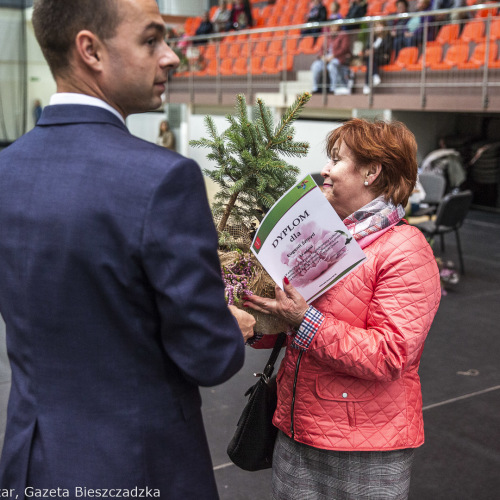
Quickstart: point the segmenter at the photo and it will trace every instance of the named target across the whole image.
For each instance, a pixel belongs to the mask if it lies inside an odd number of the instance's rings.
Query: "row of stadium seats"
[[[319,52],[324,42],[324,35],[316,38],[311,36],[301,38],[298,30],[292,30],[286,33],[286,39],[284,43],[285,32],[279,31],[271,33],[250,35],[230,35],[223,40],[218,49],[214,43],[199,47],[205,59],[211,59],[217,57],[217,50],[219,57],[224,58],[228,57],[235,58],[242,56],[247,57],[250,50],[252,56],[261,56],[272,55],[281,56],[284,52],[288,55],[305,54],[314,54]],[[485,22],[472,20],[465,24],[460,35],[460,28],[458,24],[446,24],[441,27],[434,41],[428,42],[427,46],[452,44],[460,42],[467,43],[472,42],[477,43],[486,42]],[[491,22],[489,40],[493,41],[500,40],[500,18]]]
[[[500,62],[498,59],[498,47],[496,42],[483,42],[476,44],[472,50],[470,44],[458,41],[451,44],[445,50],[442,45],[433,45],[428,47],[425,54],[425,67],[434,70],[450,70],[455,68],[460,70],[471,69],[478,69],[484,66],[486,51],[488,48],[488,68],[500,68]],[[423,54],[419,55],[419,51],[417,47],[406,47],[400,51],[394,63],[380,67],[383,72],[404,71],[422,71]],[[363,66],[355,69],[364,71],[367,69]]]
[[[311,36],[301,37],[299,30],[264,33],[239,34],[235,32],[231,32],[217,44],[213,43],[198,46],[198,50],[205,63],[205,68],[194,73],[198,76],[214,76],[219,71],[224,76],[233,74],[242,75],[247,74],[249,67],[253,74],[271,74],[293,69],[293,56],[300,54],[312,55],[318,53],[325,42],[325,36],[315,37]],[[486,23],[481,15],[462,24],[445,24],[440,27],[435,40],[428,42],[425,58],[426,67],[433,70],[462,69],[475,69],[484,66],[486,51]],[[421,71],[423,58],[420,50],[415,47],[408,47],[401,50],[397,58],[381,69],[387,71]],[[492,68],[498,68],[498,48],[495,42],[500,39],[500,18],[496,18],[489,25],[488,66]],[[308,1],[300,0],[293,9],[288,9],[285,1],[279,0],[273,5],[268,5],[258,10],[265,13],[268,19],[277,12],[282,17],[284,12],[291,10],[295,13],[308,8]],[[354,66],[354,71],[364,71],[366,66]],[[395,4],[395,0],[384,0],[382,5]],[[175,76],[186,76],[189,72],[181,72]],[[348,5],[348,0],[340,0]],[[379,0],[371,0],[370,5]],[[216,61],[220,57],[220,66]],[[271,67],[274,62],[276,67]]]
[[[248,74],[248,64],[250,64],[251,72],[254,75],[269,74],[277,74],[285,70],[290,72],[293,68],[293,56],[281,57],[273,55],[263,57],[259,56],[252,56],[249,62],[248,57],[226,58],[221,61],[219,68],[217,66],[217,59],[211,60],[205,69],[194,73],[195,76],[215,76],[219,74],[223,76],[239,75],[239,76]],[[190,73],[184,73],[185,76]]]
[[[425,66],[431,70],[450,70],[455,68],[461,70],[483,68],[488,44],[488,67],[492,69],[500,69],[500,64],[498,47],[495,42],[486,43],[482,42],[478,44],[472,49],[469,43],[457,42],[449,45],[445,50],[441,45],[428,46],[425,56]],[[194,76],[215,76],[219,74],[223,76],[238,75],[247,75],[249,63],[253,75],[268,74],[277,74],[284,70],[292,72],[294,63],[294,55],[281,56],[275,55],[252,55],[249,60],[247,56],[232,57],[228,56],[222,59],[218,68],[216,58],[210,60],[205,69],[195,72]],[[380,67],[383,72],[406,71],[422,71],[423,54],[419,54],[419,49],[415,47],[406,47],[400,51],[394,63]],[[356,72],[366,72],[366,66],[353,66],[352,69]],[[189,72],[185,72],[177,76],[187,76]]]
[[[309,0],[298,0],[294,2],[292,9],[289,0],[278,0],[275,4],[252,8],[252,13],[254,21],[254,28],[269,27],[287,26],[304,23],[306,19],[309,8]],[[382,16],[396,13],[396,0],[368,0],[367,16]],[[189,36],[193,36],[202,19],[201,16],[187,18],[184,27],[184,31]],[[340,6],[339,12],[342,17],[346,17],[350,4],[350,0],[337,0]],[[477,17],[486,17],[490,15],[496,15],[496,9],[486,9],[477,13]],[[210,18],[212,18],[218,6],[214,6],[209,10]],[[477,0],[466,0],[466,5],[471,6],[477,4]],[[251,0],[251,4],[261,4],[263,0]],[[327,12],[330,7],[329,2],[324,2]],[[410,0],[409,4],[415,3],[415,0]],[[229,10],[232,4],[228,4]]]

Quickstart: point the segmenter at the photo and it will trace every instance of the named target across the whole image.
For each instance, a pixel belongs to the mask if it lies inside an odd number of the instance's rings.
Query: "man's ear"
[[[75,49],[77,57],[83,64],[95,70],[99,70],[102,62],[102,54],[103,46],[101,41],[95,34],[87,30],[82,30],[77,35],[75,39]]]

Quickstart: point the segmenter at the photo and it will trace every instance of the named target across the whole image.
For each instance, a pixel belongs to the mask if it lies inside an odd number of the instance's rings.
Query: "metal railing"
[[[389,31],[394,21],[425,16],[422,37],[418,47],[421,69],[411,71],[404,67],[386,74],[381,67],[382,82],[375,90],[370,82],[373,69],[373,55],[366,61],[357,61],[353,68],[356,76],[352,94],[362,96],[369,108],[377,96],[396,94],[404,94],[418,99],[418,107],[426,108],[429,96],[471,93],[480,104],[474,103],[474,109],[491,109],[490,94],[500,87],[500,69],[489,64],[491,44],[500,43],[500,31],[492,36],[492,27],[500,18],[496,15],[500,2],[460,8],[379,16],[370,16],[357,19],[339,20],[322,23],[308,23],[297,25],[260,28],[178,39],[173,39],[172,43],[186,42],[191,48],[187,50],[187,66],[181,75],[172,75],[167,90],[167,99],[175,100],[176,94],[185,101],[187,93],[189,102],[196,102],[201,96],[215,104],[223,104],[225,94],[245,93],[250,101],[257,92],[274,92],[286,95],[290,87],[297,89],[296,79],[299,71],[308,70],[316,55],[311,51],[293,53],[293,66],[288,65],[291,46],[302,41],[301,30],[314,28],[321,29],[320,33],[308,36],[316,43],[315,48],[322,48],[317,44],[323,44],[325,50],[328,42],[327,31],[331,25],[339,25],[349,33],[353,49],[366,45],[367,40],[373,41],[375,36],[374,25],[379,21],[385,22]],[[483,23],[484,30],[482,37],[467,42],[470,56],[478,44],[484,43],[484,63],[475,69],[461,70],[457,64],[437,70],[427,64],[430,46],[436,44],[435,35],[445,24],[458,24],[460,34],[456,41],[464,41],[460,38],[467,23]],[[256,71],[252,66],[259,42],[281,44],[281,55],[277,60],[284,62],[279,68],[269,72]],[[231,68],[227,51],[230,44],[239,44],[247,66]],[[210,71],[195,68],[199,54],[206,54],[208,50],[216,55],[210,59]],[[368,96],[361,92],[367,71],[369,90]],[[445,51],[454,44],[451,40],[443,45]],[[192,45],[200,39],[207,41],[205,45]],[[324,87],[323,104],[327,104],[327,91]],[[308,91],[312,85],[312,81],[303,83]],[[452,16],[460,18],[456,21],[444,20]],[[497,108],[500,112],[500,97]]]

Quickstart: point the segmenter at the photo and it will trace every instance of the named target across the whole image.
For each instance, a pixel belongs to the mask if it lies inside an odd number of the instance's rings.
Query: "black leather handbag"
[[[250,397],[238,421],[236,431],[227,448],[227,453],[232,462],[243,470],[254,471],[270,468],[272,464],[273,449],[278,429],[272,423],[273,415],[277,405],[277,394],[276,377],[271,377],[281,348],[286,338],[286,333],[280,333],[263,372],[255,375],[260,377],[255,385],[248,389],[245,395]]]

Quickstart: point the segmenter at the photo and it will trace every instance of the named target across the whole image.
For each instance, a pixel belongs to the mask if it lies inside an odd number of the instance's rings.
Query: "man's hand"
[[[254,317],[250,314],[240,309],[233,305],[229,305],[228,307],[233,315],[237,321],[243,336],[245,342],[254,335],[254,328],[256,321]]]

